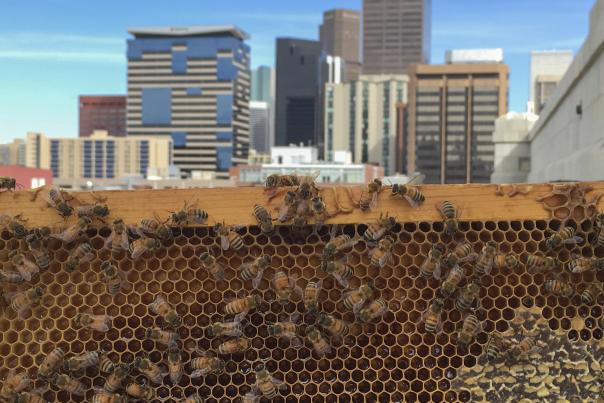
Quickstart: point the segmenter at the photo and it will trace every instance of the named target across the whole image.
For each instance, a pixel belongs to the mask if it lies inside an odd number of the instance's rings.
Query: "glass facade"
[[[107,141],[105,144],[106,148],[105,159],[106,178],[115,178],[115,173],[114,169],[115,167],[115,141]]]
[[[84,170],[83,177],[86,178],[92,178],[92,141],[84,141],[83,147],[84,151]]]
[[[139,173],[145,177],[146,177],[149,160],[149,142],[146,140],[144,140],[139,143]]]
[[[171,88],[142,88],[142,122],[146,125],[169,125],[171,122]]]
[[[390,82],[384,82],[383,87],[383,118],[382,151],[382,165],[385,170],[385,174],[389,174],[388,167],[389,167],[390,149],[390,108]]]
[[[51,140],[50,144],[51,152],[51,160],[50,164],[53,176],[55,178],[59,177],[60,171],[60,163],[59,150],[60,142],[57,140]]]

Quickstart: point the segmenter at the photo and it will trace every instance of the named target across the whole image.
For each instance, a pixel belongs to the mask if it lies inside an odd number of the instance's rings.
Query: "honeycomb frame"
[[[569,299],[544,294],[542,287],[546,274],[529,274],[524,264],[527,254],[543,250],[548,231],[556,231],[562,223],[549,217],[535,199],[539,192],[545,193],[547,185],[537,185],[532,193],[508,200],[495,197],[493,185],[424,186],[427,201],[420,209],[411,210],[404,201],[381,195],[378,210],[364,214],[358,211],[333,218],[345,234],[362,238],[368,222],[386,211],[400,220],[393,231],[395,264],[379,269],[369,266],[369,246],[364,240],[356,244],[348,255],[354,274],[350,288],[372,281],[379,296],[389,302],[389,310],[381,320],[361,325],[339,303],[344,289],[318,269],[324,244],[329,240],[329,227],[309,236],[304,243],[293,242],[288,226],[279,226],[274,234],[264,235],[253,221],[250,206],[265,199],[259,189],[221,189],[169,191],[100,192],[112,210],[111,218],[124,216],[130,224],[154,213],[141,210],[132,202],[148,196],[155,204],[155,212],[165,214],[182,206],[183,200],[201,199],[200,204],[210,215],[210,221],[247,225],[239,231],[246,245],[240,252],[222,251],[211,226],[174,228],[174,242],[164,242],[162,249],[133,260],[123,252],[112,256],[103,244],[111,229],[104,226],[87,230],[86,236],[98,256],[71,274],[63,270],[70,246],[55,240],[48,243],[52,265],[28,284],[47,288],[41,306],[28,310],[21,321],[10,309],[0,315],[0,379],[5,379],[10,369],[24,370],[33,378],[41,361],[55,346],[62,346],[69,356],[90,351],[106,350],[114,360],[129,363],[146,352],[154,363],[165,363],[166,347],[145,339],[145,328],[163,325],[162,319],[147,310],[157,294],[165,295],[184,320],[179,330],[185,363],[193,356],[195,348],[216,349],[222,339],[206,337],[205,326],[223,318],[224,299],[252,291],[251,285],[240,280],[236,268],[262,254],[273,255],[271,268],[266,270],[258,292],[266,302],[275,299],[270,283],[274,269],[287,268],[301,286],[314,279],[323,279],[322,310],[353,324],[349,335],[332,344],[335,351],[319,359],[308,343],[300,349],[293,348],[288,341],[269,336],[266,324],[299,312],[305,325],[313,321],[298,298],[287,304],[268,302],[249,314],[243,328],[254,348],[228,358],[224,374],[192,379],[186,373],[177,385],[172,385],[167,375],[156,389],[159,401],[176,401],[197,392],[211,402],[232,401],[246,394],[255,380],[253,365],[261,360],[272,374],[288,386],[274,401],[299,402],[371,401],[382,402],[439,402],[470,401],[470,392],[464,388],[457,390],[452,385],[461,367],[473,367],[482,356],[490,331],[506,332],[517,308],[523,305],[537,305],[552,330],[564,330],[570,340],[602,340],[602,294],[594,306],[585,306],[577,296]],[[485,242],[495,240],[501,252],[516,254],[522,262],[516,269],[495,269],[482,279],[481,305],[484,310],[483,329],[466,349],[457,346],[453,338],[463,319],[455,308],[445,308],[443,330],[437,335],[425,333],[420,317],[438,291],[439,282],[419,276],[419,269],[433,242],[442,242],[450,251],[454,241],[446,236],[433,204],[446,198],[463,206],[459,231],[478,253]],[[18,204],[29,197],[26,191],[0,197],[0,208],[29,218],[28,226],[56,224],[58,215],[39,200]],[[110,296],[99,277],[101,262],[110,259],[126,274],[132,289]],[[103,386],[104,376],[89,368],[80,379],[89,388],[85,397],[77,397],[51,387],[43,396],[49,401],[73,402],[90,401],[94,386]],[[72,320],[79,311],[112,315],[114,327],[105,334],[76,327]],[[210,249],[227,268],[226,282],[215,281],[199,264],[198,254]],[[566,246],[553,253],[566,265],[573,253],[604,258],[604,248]],[[604,271],[565,275],[580,291],[595,281],[604,282]],[[9,267],[8,250],[23,247],[4,230],[0,235],[0,265]],[[578,235],[591,239],[592,222],[567,222],[577,228]],[[579,316],[585,324],[579,330],[573,321]],[[604,183],[595,183],[594,189],[604,189]],[[468,273],[472,271],[472,264],[463,263]]]

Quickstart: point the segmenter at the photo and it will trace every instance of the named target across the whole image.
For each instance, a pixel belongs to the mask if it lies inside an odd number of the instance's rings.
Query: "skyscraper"
[[[399,168],[408,174],[418,171],[426,175],[425,183],[489,183],[494,167],[494,152],[493,133],[495,119],[507,112],[508,68],[506,64],[478,63],[470,64],[416,65],[410,69],[410,80],[407,129],[403,141],[406,167]]]
[[[289,38],[277,38],[276,51],[276,116],[275,139],[276,145],[285,145],[302,143],[306,144],[311,143],[316,145],[319,141],[318,107],[319,85],[319,63],[322,52],[322,47],[319,41]]]
[[[543,108],[547,99],[551,95],[566,72],[573,60],[573,51],[531,51],[530,74],[529,103],[529,110],[539,114]]]
[[[319,28],[319,37],[325,51],[328,55],[341,57],[344,62],[345,74],[344,81],[348,81],[357,79],[361,69],[359,40],[360,40],[360,14],[358,11],[342,9],[335,9],[324,12],[323,17],[323,21]]]
[[[363,74],[406,74],[409,66],[413,64],[430,62],[431,33],[431,0],[363,0]]]
[[[207,171],[217,172],[217,177],[227,178],[230,166],[247,161],[249,142],[249,96],[250,90],[249,47],[244,41],[249,36],[235,26],[193,26],[189,27],[139,28],[128,30],[135,38],[128,40],[128,97],[127,124],[129,136],[166,134],[172,136],[174,149],[174,163],[186,174]]]
[[[261,141],[263,142],[254,144],[254,130],[252,120],[253,111],[250,105],[250,149],[255,147],[256,151],[269,152],[271,147],[274,143],[275,135],[275,70],[267,66],[261,66],[252,70],[251,93],[251,101],[255,101],[266,105],[261,107],[256,104],[263,111],[258,111],[262,116],[267,115],[266,127],[268,131],[268,138]],[[262,148],[258,148],[260,144],[262,144]]]
[[[267,102],[257,101],[250,101],[250,149],[252,149],[259,153],[269,153],[271,148],[270,125],[270,106]]]
[[[96,130],[106,130],[111,136],[118,137],[126,136],[126,96],[104,96],[81,95],[79,98],[79,136],[84,137],[88,136]]]

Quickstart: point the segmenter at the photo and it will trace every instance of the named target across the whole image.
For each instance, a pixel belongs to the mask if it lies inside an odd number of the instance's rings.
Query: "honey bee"
[[[253,207],[253,215],[257,221],[260,228],[263,233],[271,233],[274,229],[274,227],[270,213],[263,207],[257,204]]]
[[[171,382],[175,385],[179,383],[183,373],[184,369],[184,365],[182,359],[181,352],[176,344],[169,345],[167,356],[168,367],[168,371],[170,378]]]
[[[114,366],[114,368],[110,375],[106,378],[104,386],[104,390],[110,393],[113,393],[122,387],[123,382],[130,373],[130,367],[127,365],[122,363]]]
[[[258,257],[252,262],[244,264],[240,269],[240,274],[243,281],[252,280],[252,285],[254,289],[258,288],[262,279],[262,276],[265,270],[271,266],[271,256],[267,255],[263,255]]]
[[[265,193],[269,194],[269,199],[276,195],[276,188],[281,187],[299,186],[304,183],[314,185],[314,181],[318,176],[320,172],[312,172],[311,174],[306,176],[298,175],[288,175],[272,174],[267,177],[265,183]]]
[[[0,282],[13,284],[17,284],[23,282],[24,280],[22,276],[19,272],[12,271],[0,270]]]
[[[514,269],[518,266],[519,262],[518,258],[514,255],[509,253],[508,254],[502,253],[498,253],[495,257],[493,263],[493,267],[500,270],[508,266],[510,269]]]
[[[102,271],[102,278],[105,285],[108,293],[113,296],[120,292],[121,288],[126,290],[130,288],[124,273],[117,268],[111,261],[104,261],[100,267]]]
[[[471,344],[476,334],[480,332],[481,328],[480,322],[477,317],[473,314],[468,314],[464,319],[462,326],[457,336],[457,345],[467,346]]]
[[[581,273],[592,270],[599,271],[604,270],[604,258],[590,257],[590,258],[579,256],[573,256],[573,260],[568,263],[568,270],[573,273]]]
[[[526,264],[529,272],[533,273],[535,272],[544,270],[551,271],[558,267],[560,263],[558,259],[554,257],[545,257],[537,255],[531,254],[526,257]]]
[[[319,295],[322,285],[322,280],[317,281],[309,281],[304,289],[303,294],[303,300],[305,308],[310,312],[316,312],[319,308]]]
[[[141,238],[133,241],[129,246],[129,251],[132,259],[137,259],[141,256],[147,251],[154,252],[159,249],[161,245],[160,241],[154,238]]]
[[[475,260],[478,256],[474,251],[472,245],[469,243],[465,242],[457,245],[454,249],[447,257],[444,263],[447,267],[452,268],[458,264],[463,262]]]
[[[494,361],[498,359],[504,355],[510,344],[509,340],[506,340],[501,333],[496,332],[491,334],[488,340],[488,342],[485,350],[487,359],[490,362]]]
[[[273,285],[278,300],[283,301],[289,301],[291,298],[293,293],[296,293],[301,296],[303,292],[300,287],[296,285],[296,277],[292,275],[288,276],[282,270],[276,270],[274,276],[273,281]]]
[[[195,207],[196,202],[193,205],[189,206],[185,200],[183,209],[177,212],[171,212],[171,224],[179,226],[183,226],[191,224],[202,224],[208,219],[208,214],[205,210]]]
[[[170,305],[163,296],[157,295],[155,299],[149,306],[149,310],[153,313],[161,316],[166,324],[172,327],[178,328],[182,324],[182,320],[176,310],[170,306]]]
[[[223,223],[217,223],[214,228],[217,234],[220,238],[220,242],[222,250],[227,250],[231,249],[235,251],[239,251],[243,248],[244,244],[243,240],[239,233],[234,230],[237,227],[232,227],[228,226]]]
[[[8,374],[0,390],[0,398],[8,400],[12,397],[17,393],[24,391],[29,388],[31,384],[31,380],[26,372],[21,372],[17,373],[14,369],[11,369]]]
[[[72,394],[79,396],[83,396],[86,391],[86,386],[82,383],[77,380],[70,377],[69,375],[56,373],[51,379],[50,382],[60,389]]]
[[[389,217],[388,212],[385,216],[381,213],[377,221],[370,223],[367,228],[363,235],[365,239],[369,242],[376,242],[380,240],[384,235],[392,230],[396,225],[396,219],[393,217]]]
[[[50,257],[47,250],[43,249],[42,242],[35,234],[31,233],[26,236],[26,242],[27,246],[33,257],[37,266],[41,269],[47,269],[50,264]]]
[[[296,323],[299,315],[293,314],[288,321],[281,321],[269,324],[267,329],[269,335],[274,336],[279,338],[283,337],[290,340],[292,347],[296,348],[300,348],[303,344],[298,335],[298,327]]]
[[[13,217],[9,215],[5,214],[0,214],[0,226],[6,228],[10,235],[18,239],[23,239],[28,235],[28,231],[23,224],[25,220],[21,218],[21,214],[17,215]]]
[[[581,294],[581,300],[584,304],[588,304],[590,305],[597,301],[598,296],[599,296],[603,289],[602,285],[600,284],[590,284]]]
[[[110,211],[109,212],[109,207],[105,204],[100,203],[96,202],[92,204],[82,204],[76,208],[76,215],[81,218],[82,217],[86,217],[92,220],[92,219],[96,218],[102,221],[103,218],[108,216]]]
[[[250,310],[258,308],[262,302],[262,298],[258,295],[250,295],[245,297],[235,299],[227,303],[224,308],[224,314],[231,315],[242,314],[243,318]]]
[[[88,227],[92,223],[88,217],[80,217],[75,224],[68,227],[62,232],[59,234],[52,234],[51,236],[55,238],[59,239],[65,243],[70,243],[80,238],[82,234]]]
[[[441,295],[445,298],[450,297],[456,290],[458,286],[461,282],[465,276],[464,269],[457,265],[451,269],[447,276],[443,282],[439,290]]]
[[[332,349],[327,340],[323,337],[321,333],[315,326],[312,325],[307,327],[306,331],[306,335],[310,341],[316,353],[319,357],[323,357],[325,355],[330,353]]]
[[[367,283],[362,285],[356,289],[348,291],[343,295],[343,299],[342,303],[345,308],[349,310],[353,310],[356,314],[365,303],[368,300],[372,297],[374,292],[374,288],[371,283]]]
[[[594,241],[595,245],[595,247],[598,247],[604,245],[604,213],[600,213],[595,216],[596,225],[596,233],[597,235]]]
[[[574,288],[567,282],[563,280],[557,279],[549,279],[544,282],[544,288],[546,292],[550,292],[554,295],[569,298],[573,296],[575,292]]]
[[[364,308],[358,310],[357,318],[362,322],[370,322],[376,319],[382,317],[388,310],[387,302],[383,299],[376,299],[370,303]]]
[[[33,287],[23,291],[12,293],[7,293],[5,294],[9,301],[10,301],[9,306],[20,316],[28,309],[39,304],[44,294],[44,290],[40,287]]]
[[[21,253],[16,250],[11,250],[9,253],[9,257],[11,262],[13,266],[19,273],[23,279],[27,281],[31,281],[32,277],[39,273],[39,269],[37,265],[32,261],[25,257]]]
[[[472,282],[468,283],[464,289],[462,289],[455,301],[455,306],[460,312],[464,312],[466,310],[471,307],[475,300],[479,297],[480,293],[481,285],[479,278],[475,278]]]
[[[92,403],[128,403],[129,399],[128,397],[119,395],[119,394],[110,393],[103,389],[95,389],[95,393],[92,399]]]
[[[383,187],[382,181],[376,178],[365,187],[362,192],[358,204],[359,208],[363,211],[374,210],[377,206],[379,193],[382,191]]]
[[[319,229],[322,227],[330,216],[330,214],[328,213],[326,204],[320,196],[316,196],[311,199],[310,207],[316,222],[316,228]]]
[[[324,329],[333,336],[340,338],[345,337],[349,332],[349,327],[350,325],[342,320],[337,318],[332,315],[321,312],[317,318],[317,323]]]
[[[65,357],[65,353],[63,349],[59,347],[57,347],[50,352],[43,360],[40,365],[38,369],[38,377],[42,379],[49,379],[59,368],[63,366],[64,359]]]
[[[226,277],[226,271],[223,265],[219,263],[215,257],[211,253],[206,251],[201,253],[200,258],[200,262],[202,267],[210,273],[216,281],[224,281]]]
[[[125,390],[128,395],[135,398],[139,399],[143,399],[146,401],[152,401],[155,397],[155,389],[145,384],[141,384],[132,382],[126,386]]]
[[[325,246],[323,250],[323,259],[329,259],[336,255],[337,253],[342,252],[347,249],[351,248],[359,241],[348,236],[350,235],[343,234],[332,238]]]
[[[445,250],[442,244],[434,244],[428,253],[428,255],[422,264],[420,268],[420,275],[425,278],[433,277],[436,279],[440,279],[441,273],[441,260],[443,256]]]
[[[0,189],[3,191],[13,191],[15,190],[17,186],[16,179],[12,177],[9,177],[4,176],[0,177]]]
[[[353,275],[353,269],[343,261],[330,261],[322,263],[322,269],[327,273],[333,276],[343,288],[348,288],[348,281]]]
[[[399,196],[407,200],[412,207],[417,207],[425,201],[425,196],[416,186],[412,186],[407,184],[392,184],[392,192],[391,196]]]
[[[33,392],[22,392],[12,396],[12,398],[8,401],[11,403],[49,403],[42,397],[38,394]]]
[[[277,395],[277,390],[286,388],[285,384],[281,381],[273,377],[265,367],[262,363],[256,367],[256,382],[254,388],[260,395],[268,399],[274,399]]]
[[[52,187],[49,191],[44,197],[48,205],[56,209],[57,211],[63,218],[67,218],[73,214],[73,209],[68,202],[64,196],[64,192],[60,188],[56,187]]]
[[[116,367],[115,363],[113,362],[106,352],[102,351],[101,351],[99,359],[99,368],[100,372],[105,373],[112,373]]]
[[[82,263],[88,262],[94,259],[96,255],[95,251],[89,243],[86,242],[81,244],[74,250],[70,254],[65,264],[66,271],[71,272],[75,271]]]
[[[509,356],[513,359],[517,359],[524,355],[526,355],[531,352],[536,345],[537,341],[535,337],[531,336],[524,336],[522,340],[518,343],[514,343],[509,350]]]
[[[295,215],[292,221],[290,228],[290,232],[292,237],[296,242],[300,242],[304,241],[307,236],[309,235],[310,231],[306,229],[307,220],[306,215]]]
[[[442,327],[441,316],[444,304],[444,299],[438,297],[434,299],[434,300],[423,315],[422,314],[422,319],[424,323],[426,332],[433,333],[439,333]]]
[[[204,403],[204,399],[198,395],[192,395],[182,400],[178,402],[180,403]]]
[[[236,354],[245,352],[250,346],[250,342],[248,338],[242,337],[237,338],[228,340],[219,345],[217,349],[218,353],[222,355]]]
[[[577,244],[583,242],[583,238],[575,235],[575,229],[572,227],[564,227],[550,236],[550,237],[546,239],[545,243],[548,250],[552,250],[561,246],[565,244]]]
[[[178,342],[179,338],[178,333],[157,328],[148,328],[146,331],[145,337],[151,340],[167,346]]]
[[[388,236],[379,241],[377,247],[373,249],[369,252],[370,261],[370,265],[375,267],[382,268],[387,264],[394,264],[394,260],[393,256],[392,251],[394,245],[394,241],[392,237]]]
[[[260,396],[257,395],[254,391],[255,390],[252,390],[247,393],[241,398],[241,403],[258,403],[260,400]]]
[[[163,375],[161,370],[159,366],[152,362],[149,358],[137,357],[134,362],[134,367],[150,381],[156,384],[161,384]]]
[[[131,229],[135,234],[141,238],[145,238],[149,237],[153,238],[157,238],[162,241],[172,241],[174,237],[172,230],[169,226],[164,223],[160,223],[159,220],[151,218],[147,218],[141,220],[138,226]]]
[[[494,259],[497,253],[497,245],[494,241],[489,241],[483,247],[480,255],[476,263],[475,268],[475,273],[480,276],[484,275],[488,275],[493,267]]]
[[[99,364],[100,358],[99,353],[95,351],[89,352],[76,356],[65,359],[64,364],[64,369],[67,371],[71,371],[76,372]]]
[[[201,356],[192,359],[189,364],[190,368],[193,370],[190,376],[192,378],[197,378],[203,376],[207,374],[212,374],[217,375],[223,372],[225,367],[225,362],[211,353],[207,351],[201,351]]]
[[[129,247],[129,242],[126,225],[122,219],[117,219],[113,221],[113,227],[111,233],[105,242],[105,247],[109,247],[113,254],[117,254],[123,251],[128,251]]]
[[[207,327],[207,333],[209,337],[216,337],[225,336],[238,337],[243,335],[243,330],[241,324],[242,317],[236,316],[234,320],[229,322],[215,322]]]
[[[113,320],[112,316],[103,314],[99,315],[95,315],[87,313],[78,313],[74,319],[74,323],[78,326],[101,332],[106,332],[111,329]]]
[[[443,201],[441,204],[436,206],[443,219],[445,229],[444,231],[446,235],[451,236],[455,235],[459,229],[459,224],[458,219],[460,215],[460,210],[454,206],[455,205],[448,201]]]
[[[281,205],[279,208],[278,213],[277,220],[282,223],[290,220],[294,215],[296,211],[296,193],[292,191],[288,191],[285,195]]]

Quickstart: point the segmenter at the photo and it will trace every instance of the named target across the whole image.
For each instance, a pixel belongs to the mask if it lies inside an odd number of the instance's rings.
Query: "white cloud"
[[[118,64],[125,64],[125,55],[121,53],[105,52],[66,51],[52,51],[30,50],[0,50],[0,59],[25,60],[56,61],[83,62]]]

